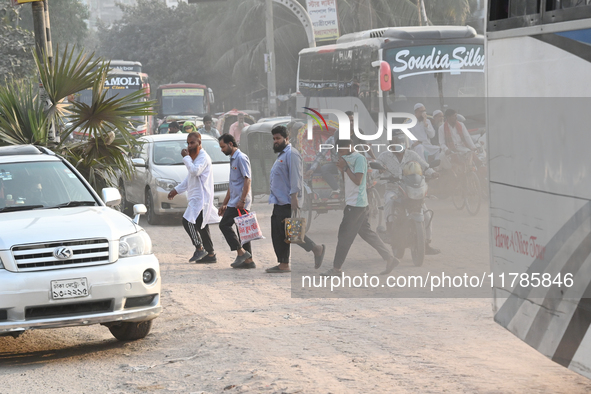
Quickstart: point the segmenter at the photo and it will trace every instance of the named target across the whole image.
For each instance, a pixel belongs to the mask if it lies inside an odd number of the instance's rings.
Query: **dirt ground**
[[[579,393],[591,391],[590,381],[552,362],[530,348],[494,322],[490,298],[292,298],[290,275],[267,275],[263,269],[276,264],[269,234],[270,208],[260,198],[254,207],[266,238],[253,245],[257,270],[233,270],[228,266],[234,260],[216,225],[211,228],[218,259],[217,265],[198,265],[187,263],[193,249],[177,219],[159,227],[142,222],[152,238],[155,252],[161,263],[163,313],[155,322],[151,333],[143,340],[126,343],[117,342],[103,326],[31,331],[16,339],[0,337],[0,393],[260,393],[459,393]],[[429,204],[436,213],[433,245],[442,249],[442,255],[427,257],[423,269],[452,264],[456,267],[488,268],[488,216],[485,208],[475,218],[454,209],[449,201],[435,201]],[[317,217],[309,234],[316,242],[328,244],[328,249],[322,269],[330,268],[341,212],[334,212]],[[380,271],[384,266],[378,255],[357,238],[344,268]],[[311,267],[312,257],[300,248],[292,247],[292,266]],[[396,273],[412,273],[414,268],[408,253]]]

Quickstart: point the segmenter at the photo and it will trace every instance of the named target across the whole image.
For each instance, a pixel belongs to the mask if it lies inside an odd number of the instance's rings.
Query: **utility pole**
[[[42,65],[47,61],[47,66],[51,67],[53,58],[48,7],[48,0],[38,0],[32,2],[32,9],[34,29],[36,53]],[[52,104],[48,97],[45,89],[40,80],[39,87],[39,96],[45,112],[51,108]],[[47,137],[49,141],[59,143],[59,134],[56,132],[53,120],[49,126]]]
[[[267,79],[268,103],[268,117],[273,113],[277,114],[276,97],[276,84],[275,63],[274,40],[273,17],[273,0],[266,0],[265,4],[266,10],[266,39],[268,59]]]

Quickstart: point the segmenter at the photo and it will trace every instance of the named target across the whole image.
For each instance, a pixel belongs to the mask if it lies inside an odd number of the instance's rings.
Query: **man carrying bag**
[[[279,265],[266,269],[266,273],[282,273],[291,272],[289,265],[290,251],[290,243],[286,243],[285,219],[292,217],[292,210],[298,210],[298,197],[302,189],[302,163],[300,153],[290,145],[286,127],[279,125],[272,129],[274,151],[278,156],[271,170],[270,179],[270,192],[269,203],[274,205],[271,221],[272,242]],[[308,252],[313,251],[315,258],[315,267],[320,267],[326,249],[324,245],[316,245],[310,238],[305,237],[304,242],[299,244]]]
[[[226,195],[221,207],[219,208],[218,213],[222,218],[219,224],[219,227],[232,251],[237,251],[237,257],[230,267],[238,269],[254,269],[256,266],[252,258],[252,251],[250,242],[247,242],[242,245],[233,227],[236,217],[248,214],[252,202],[251,189],[251,168],[249,158],[237,148],[237,144],[235,138],[229,134],[224,134],[218,138],[220,146],[222,152],[230,157],[230,172],[229,187]]]

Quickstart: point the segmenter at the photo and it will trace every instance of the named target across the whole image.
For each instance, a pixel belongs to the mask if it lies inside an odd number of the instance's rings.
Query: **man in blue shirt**
[[[251,168],[249,158],[237,148],[237,143],[234,137],[229,134],[224,134],[218,138],[220,146],[222,152],[230,157],[230,168],[229,187],[222,205],[218,211],[218,215],[222,217],[219,227],[232,251],[237,251],[237,256],[231,267],[239,269],[248,269],[257,268],[252,258],[252,253],[250,241],[242,245],[239,238],[233,228],[235,223],[234,218],[239,216],[240,213],[245,214],[249,212],[252,200],[251,189]]]
[[[292,217],[292,211],[299,209],[298,198],[302,189],[302,160],[299,152],[290,145],[286,126],[279,125],[272,129],[274,151],[278,156],[271,170],[270,179],[270,192],[269,203],[274,205],[271,221],[272,244],[279,264],[265,271],[269,273],[280,273],[291,272],[289,266],[290,244],[285,242],[285,228],[284,219]],[[299,245],[308,252],[313,251],[315,258],[315,268],[320,267],[326,249],[324,245],[317,245],[309,238],[305,236],[304,243]]]

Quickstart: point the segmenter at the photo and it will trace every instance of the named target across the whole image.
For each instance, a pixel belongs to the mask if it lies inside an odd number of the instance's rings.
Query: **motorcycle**
[[[386,229],[378,227],[378,233],[384,242],[390,244],[394,255],[400,260],[404,255],[406,248],[410,248],[413,262],[415,266],[421,266],[424,262],[426,238],[426,231],[433,217],[433,211],[425,209],[424,202],[428,188],[425,178],[418,163],[410,162],[405,165],[402,177],[390,176],[380,178],[396,186],[394,191],[386,192],[385,201],[386,206],[380,208],[385,214]],[[377,162],[370,162],[370,168],[390,172]],[[428,222],[424,222],[427,216]]]

